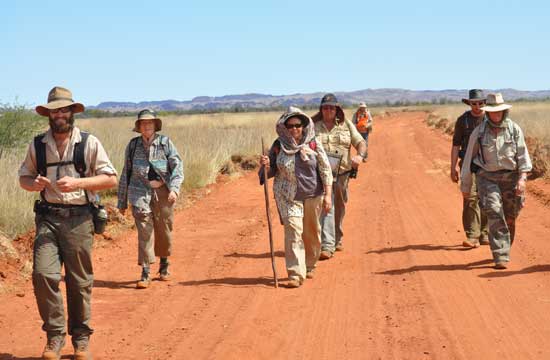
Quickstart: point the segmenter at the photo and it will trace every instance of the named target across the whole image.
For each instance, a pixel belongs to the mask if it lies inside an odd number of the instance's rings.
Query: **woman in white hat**
[[[486,105],[482,108],[489,116],[471,133],[461,173],[461,190],[465,198],[469,196],[472,179],[471,173],[474,171],[480,200],[480,204],[487,215],[489,231],[489,241],[496,269],[506,269],[510,260],[510,251],[515,235],[515,221],[524,204],[527,173],[533,168],[521,128],[509,118],[509,110],[512,106],[504,103],[503,96],[499,93],[487,95]]]
[[[354,114],[352,118],[352,122],[356,127],[358,131],[364,139],[368,146],[368,139],[370,132],[372,132],[373,121],[372,116],[365,102],[361,102],[357,110]]]
[[[178,196],[183,179],[183,164],[176,148],[168,137],[156,133],[162,129],[162,122],[152,110],[146,109],[139,112],[133,131],[142,135],[132,139],[126,148],[124,166],[118,189],[118,207],[123,214],[129,202],[132,206],[132,212],[138,233],[138,263],[142,268],[141,277],[136,287],[140,289],[150,286],[150,264],[155,262],[156,256],[160,257],[159,278],[164,281],[169,280],[168,259],[171,253],[171,235],[173,219],[173,206]],[[154,248],[153,245],[153,232],[154,234]]]

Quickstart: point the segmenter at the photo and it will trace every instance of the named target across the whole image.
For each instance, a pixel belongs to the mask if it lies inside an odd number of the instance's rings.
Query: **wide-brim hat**
[[[495,112],[504,111],[509,109],[512,108],[512,105],[506,104],[504,102],[503,97],[501,93],[497,93],[493,94],[488,94],[485,106],[480,109],[483,110],[487,112]]]
[[[367,106],[365,102],[361,102],[360,104],[359,102],[359,108],[367,108]]]
[[[331,93],[327,93],[329,94],[324,95],[321,101],[319,109],[319,112],[311,117],[314,122],[319,122],[322,118],[322,106],[324,105],[328,105],[335,106],[337,114],[336,113],[337,118],[341,121],[345,121],[345,114],[335,95]]]
[[[161,119],[157,117],[156,113],[152,110],[148,109],[144,109],[138,113],[138,117],[136,121],[135,120],[135,125],[133,131],[136,132],[140,133],[139,126],[139,122],[143,120],[154,120],[155,126],[155,132],[160,131],[162,128],[162,121]]]
[[[73,107],[72,108],[72,113],[74,114],[83,112],[85,109],[84,105],[73,100],[71,91],[67,89],[62,87],[56,86],[49,91],[48,97],[47,104],[41,105],[36,106],[35,110],[39,115],[43,116],[48,117],[51,110],[57,109],[69,106]]]
[[[470,102],[473,101],[486,101],[486,99],[483,93],[483,90],[479,89],[473,89],[469,90],[469,98],[467,99],[463,98],[462,101],[464,103],[468,105],[470,105]]]

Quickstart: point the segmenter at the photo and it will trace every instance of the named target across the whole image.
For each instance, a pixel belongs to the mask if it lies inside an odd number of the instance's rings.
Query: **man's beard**
[[[64,124],[57,124],[55,119],[49,119],[49,124],[51,129],[53,133],[62,134],[70,132],[73,129],[74,125],[74,116],[72,113],[70,117]]]

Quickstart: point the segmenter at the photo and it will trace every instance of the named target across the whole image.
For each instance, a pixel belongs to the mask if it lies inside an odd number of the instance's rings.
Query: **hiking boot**
[[[507,261],[500,261],[495,263],[495,269],[499,269],[499,270],[503,269],[507,269],[509,262]]]
[[[65,341],[64,337],[60,336],[55,336],[48,339],[43,352],[42,357],[43,360],[59,360],[61,351],[65,345]]]
[[[331,258],[333,254],[329,251],[328,250],[324,250],[320,252],[319,260],[327,260]]]
[[[344,251],[344,247],[342,243],[340,243],[336,245],[335,250],[336,251]]]
[[[73,339],[73,345],[75,350],[74,353],[74,360],[90,360],[92,359],[88,346],[89,342],[89,338],[87,336],[79,339],[75,341]]]
[[[489,245],[489,240],[487,236],[481,236],[479,239],[479,244],[482,245]]]
[[[301,286],[302,285],[302,281],[299,280],[301,279],[293,278],[288,281],[287,286],[289,288],[297,288]]]
[[[308,270],[306,273],[306,278],[309,279],[313,279],[314,277],[314,273],[315,269],[310,269],[312,270]]]
[[[166,281],[170,280],[170,273],[168,270],[169,263],[168,262],[164,263],[161,262],[159,270],[159,279],[162,281]]]
[[[476,248],[480,246],[479,240],[474,238],[467,238],[467,239],[463,241],[462,245],[465,247],[470,248]]]
[[[137,282],[136,287],[138,289],[145,289],[149,287],[151,281],[149,272],[148,268],[143,268],[141,276],[141,279]]]

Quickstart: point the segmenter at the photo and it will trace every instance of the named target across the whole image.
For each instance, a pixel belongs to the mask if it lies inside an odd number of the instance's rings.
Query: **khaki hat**
[[[367,108],[367,106],[365,102],[360,102],[359,104],[359,108]]]
[[[162,120],[156,116],[156,114],[153,110],[149,109],[144,109],[144,110],[139,111],[137,120],[135,122],[135,126],[133,130],[135,132],[136,132],[140,133],[139,126],[139,121],[144,120],[154,120],[155,122],[155,131],[160,131],[162,128]]]
[[[503,97],[501,93],[496,93],[492,94],[488,94],[485,106],[480,109],[483,110],[487,112],[497,112],[507,110],[513,107],[511,106],[513,105],[505,104],[503,98]]]
[[[84,105],[80,103],[74,102],[71,91],[67,89],[62,87],[56,86],[49,91],[48,97],[47,104],[37,106],[35,109],[38,114],[42,116],[48,117],[50,110],[58,109],[63,107],[72,106],[72,114],[80,113],[84,111]]]

